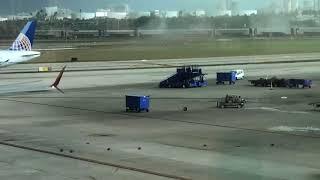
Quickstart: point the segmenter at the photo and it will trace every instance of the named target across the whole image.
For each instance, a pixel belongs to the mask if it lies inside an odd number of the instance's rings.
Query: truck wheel
[[[149,109],[146,109],[146,112],[149,112]]]

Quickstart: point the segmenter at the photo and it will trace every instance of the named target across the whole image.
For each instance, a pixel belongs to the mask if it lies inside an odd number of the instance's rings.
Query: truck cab
[[[244,70],[240,69],[236,70],[233,71],[236,72],[236,78],[237,80],[241,80],[244,79],[245,75]]]

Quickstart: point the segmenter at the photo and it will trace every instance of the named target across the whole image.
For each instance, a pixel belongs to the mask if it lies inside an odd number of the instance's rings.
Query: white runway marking
[[[301,111],[291,111],[281,110],[276,108],[268,107],[256,107],[254,108],[247,108],[245,109],[254,110],[262,110],[276,112],[286,113],[301,114],[309,114],[309,112]]]
[[[268,129],[272,131],[283,132],[311,132],[320,131],[320,128],[310,127],[297,127],[281,126],[276,126],[278,127],[273,127]]]

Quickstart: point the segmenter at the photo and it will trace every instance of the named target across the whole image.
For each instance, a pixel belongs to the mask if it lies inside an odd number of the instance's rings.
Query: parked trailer
[[[249,80],[249,83],[250,81],[252,85],[260,87],[286,87],[287,83],[285,79],[279,79],[275,77],[274,77],[270,79],[259,78],[261,79],[255,80]]]
[[[131,111],[138,112],[144,111],[149,112],[150,98],[149,96],[139,96],[127,95],[126,98],[126,112],[127,112]]]
[[[197,66],[186,66],[178,68],[177,69],[176,74],[173,75],[165,80],[160,82],[159,87],[162,88],[188,88],[203,87],[208,85],[208,83],[206,79],[205,78],[205,74],[202,73],[202,69]]]
[[[276,77],[272,77],[274,78],[268,79],[261,78],[257,80],[249,80],[250,83],[255,86],[264,87],[283,87],[296,88],[303,87],[303,88],[307,87],[311,88],[312,82],[311,80],[299,79],[280,79]]]
[[[270,79],[261,78],[257,80],[249,80],[250,83],[255,86],[262,87],[287,87],[287,80],[285,79],[279,79],[275,77],[274,77]]]
[[[234,71],[230,71],[232,72],[218,72],[217,75],[217,79],[216,84],[225,84],[225,82],[228,82],[230,85],[235,84],[236,80],[237,80],[236,76],[236,72]]]
[[[243,108],[245,106],[246,100],[241,97],[242,96],[230,95],[226,95],[226,97],[221,99],[221,100],[217,102],[217,108]]]
[[[312,82],[312,80],[300,79],[289,79],[288,82],[288,87],[291,88],[298,88],[302,87],[303,88],[307,88],[305,87],[311,88]]]

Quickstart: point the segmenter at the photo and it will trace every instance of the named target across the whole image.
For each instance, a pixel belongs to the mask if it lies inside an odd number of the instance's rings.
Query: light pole
[[[120,31],[120,20],[118,18],[118,31]]]

